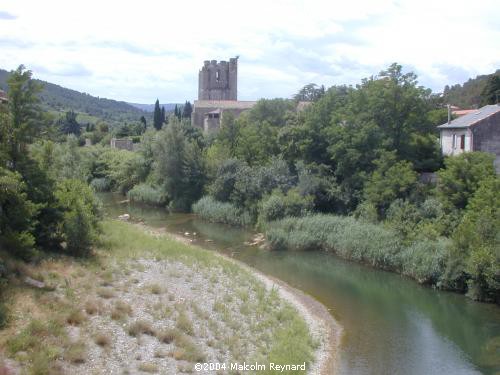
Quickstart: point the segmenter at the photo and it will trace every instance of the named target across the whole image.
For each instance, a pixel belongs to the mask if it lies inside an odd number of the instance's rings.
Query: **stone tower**
[[[205,61],[203,66],[199,72],[199,87],[198,100],[237,100],[237,67],[238,57],[229,59],[229,62],[225,61],[218,62],[215,60],[209,61]]]

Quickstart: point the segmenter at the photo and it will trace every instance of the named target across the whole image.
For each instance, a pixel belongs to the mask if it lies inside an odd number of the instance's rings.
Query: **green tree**
[[[204,166],[201,149],[195,142],[188,140],[181,126],[178,121],[173,121],[168,128],[160,133],[155,145],[155,173],[160,184],[169,197],[170,203],[170,207],[175,210],[187,211],[190,210],[192,203],[200,198],[205,181]]]
[[[499,303],[500,299],[500,218],[500,178],[493,176],[481,181],[476,191],[470,199],[461,221],[453,234],[455,246],[454,258],[458,260],[458,265],[454,273],[460,272],[468,278],[469,295],[474,298]]]
[[[92,246],[97,240],[100,229],[99,225],[100,211],[100,207],[90,188],[80,180],[72,179],[67,179],[60,182],[57,186],[56,195],[58,202],[64,213],[64,218],[62,228],[62,233],[66,245],[65,249],[69,254],[81,256],[90,254]]]
[[[455,156],[446,158],[444,162],[445,168],[438,170],[438,181],[436,189],[437,196],[447,210],[454,209],[463,210],[467,205],[469,200],[474,194],[483,180],[495,176],[495,172],[493,164],[494,156],[488,153],[478,152],[471,152]]]
[[[367,181],[364,188],[364,196],[367,202],[374,205],[377,209],[380,215],[383,215],[392,202],[397,199],[403,199],[408,197],[411,191],[415,188],[417,181],[417,175],[414,171],[410,162],[406,161],[397,161],[395,153],[384,152],[379,159],[374,161],[376,168]]]
[[[73,134],[77,136],[80,136],[81,132],[81,127],[76,118],[77,118],[77,115],[73,110],[66,112],[65,117],[59,121],[59,128],[62,133],[66,135],[71,134]]]
[[[192,110],[192,106],[190,102],[188,101],[186,101],[184,106],[183,107],[182,114],[182,118],[190,119],[191,118]]]
[[[162,125],[163,123],[161,110],[159,104],[159,100],[157,99],[155,103],[154,110],[153,121],[153,125],[156,130],[160,130],[162,127]]]
[[[142,130],[143,134],[146,130],[147,128],[147,122],[145,117],[143,116],[140,117],[140,123],[141,121],[143,128],[143,132]]]
[[[306,85],[295,95],[294,96],[294,100],[298,102],[301,101],[311,101],[313,102],[318,100],[325,95],[325,88],[323,85],[319,86],[318,85],[313,83],[310,83]]]
[[[484,88],[481,93],[481,105],[495,104],[500,103],[500,72],[498,72],[490,76],[487,81]]]
[[[9,89],[8,115],[2,118],[2,134],[4,134],[5,147],[9,150],[8,153],[11,165],[15,170],[17,162],[20,158],[27,155],[27,145],[37,138],[41,132],[47,125],[44,123],[42,114],[40,110],[38,94],[42,89],[40,85],[31,79],[32,75],[31,71],[25,69],[24,65],[20,65],[16,70],[11,72],[7,81]]]

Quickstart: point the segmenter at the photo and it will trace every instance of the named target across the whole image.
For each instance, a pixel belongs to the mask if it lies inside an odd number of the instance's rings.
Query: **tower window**
[[[218,69],[215,74],[216,81],[219,82],[220,80],[220,72]]]

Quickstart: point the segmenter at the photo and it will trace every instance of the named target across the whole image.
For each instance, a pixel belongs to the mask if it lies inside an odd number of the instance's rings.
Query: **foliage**
[[[26,258],[30,256],[35,243],[35,239],[32,233],[38,208],[35,204],[28,199],[26,191],[26,186],[21,177],[18,173],[12,172],[0,167],[0,241],[2,248],[6,249],[9,253]]]
[[[460,272],[470,278],[468,282],[469,292],[473,298],[498,302],[500,297],[500,256],[499,252],[500,246],[500,178],[493,176],[480,182],[479,187],[469,201],[461,221],[453,234],[456,258],[460,260],[454,273]]]
[[[491,77],[500,75],[500,69],[489,75],[481,75],[470,79],[466,82],[462,84],[458,84],[450,86],[445,86],[443,94],[443,99],[445,103],[454,105],[463,108],[477,108],[481,105],[482,95],[485,91],[486,85]]]
[[[496,104],[500,103],[500,71],[497,71],[497,73],[489,77],[481,94],[481,105],[488,105]]]
[[[493,164],[493,155],[481,152],[471,152],[452,157],[445,158],[445,168],[439,170],[438,175],[437,196],[444,206],[448,209],[464,209],[467,205],[469,200],[478,188],[482,180],[495,176],[495,172]]]
[[[192,206],[192,211],[204,219],[213,222],[223,223],[232,225],[245,226],[252,224],[253,221],[251,217],[248,213],[228,202],[221,202],[216,200],[210,196],[205,196]]]
[[[153,186],[143,183],[135,185],[132,189],[128,191],[127,195],[130,200],[136,202],[144,203],[154,205],[163,205],[167,202],[167,198],[162,190],[158,187]]]
[[[64,213],[63,216],[62,230],[63,238],[66,243],[65,249],[68,253],[81,256],[90,254],[91,248],[98,238],[99,229],[100,207],[91,190],[87,185],[76,179],[68,179],[60,182],[55,193],[57,199]]]
[[[157,99],[155,103],[154,110],[153,125],[156,130],[160,130],[162,127],[164,119],[162,115],[161,110],[159,104],[159,100]]]
[[[273,191],[271,195],[261,201],[261,205],[259,219],[260,226],[265,226],[266,223],[287,217],[300,217],[311,213],[313,206],[313,200],[312,196],[303,196],[295,189],[291,189],[285,194],[280,190]]]
[[[294,100],[298,102],[301,101],[309,101],[313,102],[318,100],[323,96],[325,95],[325,88],[323,85],[319,86],[313,83],[310,83],[306,85],[295,95],[294,96]]]
[[[160,185],[164,190],[168,196],[170,201],[170,208],[175,210],[188,211],[193,203],[201,196],[205,180],[205,170],[201,150],[197,144],[187,139],[180,124],[176,121],[172,121],[168,128],[160,133],[155,144],[155,161],[154,170]]]
[[[374,205],[377,209],[379,214],[383,215],[393,200],[409,197],[410,192],[414,190],[417,180],[417,175],[414,171],[410,162],[404,161],[397,161],[395,154],[386,152],[382,154],[380,158],[374,161],[376,168],[365,184],[364,191],[364,195],[367,202]]]
[[[44,87],[39,94],[41,104],[44,110],[52,111],[56,113],[64,113],[71,110],[80,115],[85,114],[90,116],[94,122],[105,121],[113,126],[118,125],[124,122],[138,121],[141,115],[147,115],[143,111],[124,102],[92,96],[88,94],[65,88],[55,84],[34,79],[31,84]],[[0,87],[6,88],[7,82],[13,73],[8,72],[0,69]]]
[[[58,125],[59,125],[59,129],[64,135],[73,134],[78,137],[81,133],[81,129],[80,125],[77,121],[77,116],[75,112],[71,110],[71,111],[66,112],[65,116],[59,120]]]

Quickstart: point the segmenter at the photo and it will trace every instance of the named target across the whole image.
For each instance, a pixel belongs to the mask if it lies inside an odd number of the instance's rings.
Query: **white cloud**
[[[313,81],[320,84],[356,84],[361,78],[374,74],[396,61],[415,70],[421,82],[436,90],[474,75],[488,73],[500,67],[499,28],[500,11],[495,0],[460,1],[400,0],[354,1],[310,0],[248,1],[222,0],[215,2],[187,0],[180,2],[146,0],[142,1],[67,1],[5,0],[0,7],[0,14],[16,15],[0,18],[0,68],[12,69],[21,63],[33,69],[36,77],[96,95],[137,102],[152,102],[158,97],[163,101],[195,100],[197,93],[197,72],[205,59],[226,59],[240,54],[239,97],[245,99],[280,96],[289,97],[303,85]]]

